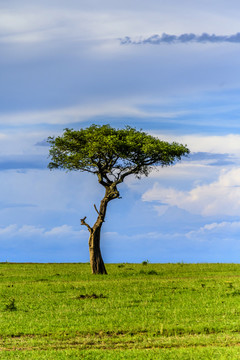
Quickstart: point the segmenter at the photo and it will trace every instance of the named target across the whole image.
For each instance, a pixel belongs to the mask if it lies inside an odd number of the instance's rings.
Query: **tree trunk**
[[[107,273],[102,257],[100,247],[100,232],[101,228],[98,227],[90,233],[89,242],[90,263],[93,275],[94,274],[107,274]]]
[[[107,273],[102,257],[100,247],[100,238],[101,228],[105,218],[108,202],[116,198],[119,198],[119,193],[116,187],[116,184],[112,183],[111,185],[105,187],[105,195],[100,204],[100,208],[99,212],[94,204],[96,212],[97,210],[98,215],[97,219],[93,227],[90,227],[85,221],[86,217],[81,220],[81,224],[87,226],[90,233],[89,242],[90,263],[93,274],[107,274]]]

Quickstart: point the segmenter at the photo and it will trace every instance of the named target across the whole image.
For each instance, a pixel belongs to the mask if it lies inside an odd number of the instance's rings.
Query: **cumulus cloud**
[[[223,170],[217,180],[209,184],[199,185],[188,191],[181,191],[171,188],[162,187],[159,183],[155,183],[152,188],[144,193],[142,197],[142,201],[159,201],[170,206],[176,206],[189,212],[195,214],[200,214],[203,216],[215,216],[217,215],[240,216],[240,168],[234,168],[229,171]]]
[[[161,35],[155,34],[149,37],[145,38],[140,37],[139,39],[134,39],[128,36],[120,39],[120,45],[142,45],[149,44],[154,45],[165,44],[188,43],[194,43],[192,42],[199,43],[240,43],[240,32],[232,35],[217,35],[213,34],[203,33],[201,35],[197,35],[192,33],[186,33],[179,35],[171,35],[164,33]]]

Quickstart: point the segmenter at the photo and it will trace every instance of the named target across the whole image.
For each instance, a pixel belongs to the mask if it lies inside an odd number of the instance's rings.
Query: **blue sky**
[[[13,1],[0,0],[0,215],[0,261],[67,262],[88,262],[88,232],[80,224],[80,218],[87,216],[89,223],[93,224],[96,214],[92,204],[98,204],[104,192],[94,177],[88,174],[48,170],[48,148],[44,140],[49,136],[61,134],[65,127],[77,129],[96,123],[121,127],[128,125],[140,128],[164,140],[187,144],[192,155],[171,167],[157,169],[149,177],[139,180],[130,177],[119,188],[122,198],[110,204],[102,235],[102,251],[105,262],[182,262],[240,262],[240,73],[239,68],[240,46],[240,3],[233,0],[197,0],[104,1],[90,0]]]

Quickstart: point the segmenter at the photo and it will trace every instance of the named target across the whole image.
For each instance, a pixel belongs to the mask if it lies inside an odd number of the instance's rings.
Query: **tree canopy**
[[[180,160],[182,156],[188,154],[189,151],[186,146],[174,142],[171,144],[149,135],[142,131],[138,131],[134,128],[127,126],[123,129],[117,129],[113,128],[109,125],[91,125],[89,128],[77,130],[66,129],[61,137],[49,137],[48,141],[52,146],[50,151],[50,155],[52,160],[49,164],[49,169],[62,168],[69,170],[75,170],[88,172],[98,175],[99,182],[104,186],[113,182],[117,184],[122,182],[126,176],[133,174],[138,177],[142,175],[147,176],[156,165],[167,166],[173,164],[176,160]]]

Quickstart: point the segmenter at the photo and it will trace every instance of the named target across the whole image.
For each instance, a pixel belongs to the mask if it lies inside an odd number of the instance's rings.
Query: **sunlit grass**
[[[19,264],[1,263],[0,271],[0,358],[25,359],[66,359],[70,358],[101,359],[234,359],[240,358],[240,265],[226,264],[107,264],[108,276],[92,275],[88,264]]]

